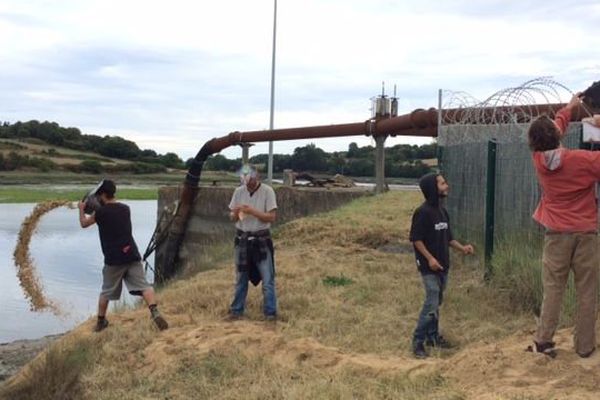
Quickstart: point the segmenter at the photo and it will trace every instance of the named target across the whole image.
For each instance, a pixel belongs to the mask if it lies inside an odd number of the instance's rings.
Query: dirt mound
[[[573,351],[571,330],[557,332],[558,355],[555,359],[523,351],[532,341],[531,328],[535,325],[530,314],[511,307],[507,297],[482,282],[480,265],[456,263],[453,267],[452,287],[443,311],[444,334],[459,347],[449,351],[433,351],[427,360],[415,360],[410,353],[411,337],[422,299],[422,287],[407,240],[408,228],[413,209],[421,200],[417,193],[391,194],[363,200],[333,213],[292,222],[277,232],[278,291],[282,313],[277,325],[260,322],[262,294],[258,288],[250,290],[245,320],[231,322],[222,321],[232,289],[234,270],[230,259],[215,264],[215,268],[173,283],[158,293],[161,310],[170,323],[169,330],[159,331],[152,325],[146,307],[109,315],[110,327],[100,334],[92,334],[93,317],[60,340],[86,343],[94,357],[81,376],[81,385],[88,398],[205,398],[210,399],[319,398],[487,400],[596,399],[600,385],[600,352],[582,360]],[[5,385],[21,383],[37,387],[39,380],[31,379],[27,368]],[[352,284],[331,287],[322,281],[327,275],[352,278]],[[63,379],[49,367],[47,376]]]
[[[379,373],[413,372],[434,366],[437,362],[433,359],[424,361],[398,356],[387,357],[374,354],[346,353],[335,347],[323,345],[313,338],[307,337],[296,339],[287,339],[276,329],[259,322],[239,321],[234,323],[220,322],[211,323],[197,328],[189,329],[190,327],[172,329],[164,333],[144,350],[145,367],[150,374],[157,366],[174,365],[180,361],[178,356],[183,351],[193,351],[202,356],[211,352],[237,348],[248,356],[268,356],[270,360],[284,366],[303,364],[316,368],[330,370],[349,366],[355,369],[364,369]]]
[[[238,349],[249,357],[267,357],[281,366],[303,365],[318,369],[331,371],[346,367],[379,375],[403,373],[416,377],[421,374],[437,372],[470,399],[511,399],[525,397],[535,399],[597,399],[597,389],[600,385],[600,353],[585,360],[576,355],[571,347],[571,332],[566,329],[557,333],[558,355],[555,359],[539,354],[524,352],[531,339],[530,333],[520,333],[500,342],[489,344],[482,343],[470,345],[448,359],[433,357],[423,360],[418,360],[405,356],[384,355],[345,352],[336,347],[326,346],[309,337],[289,339],[276,329],[270,329],[260,322],[239,321],[234,323],[213,322],[197,328],[178,327],[164,333],[144,350],[144,373],[163,373],[162,367],[176,368],[181,353],[193,351],[199,356],[205,356],[210,353]]]
[[[19,231],[17,245],[13,254],[20,284],[30,304],[31,311],[50,311],[57,315],[61,314],[59,307],[55,304],[46,298],[42,285],[36,273],[34,264],[29,251],[30,242],[40,220],[43,215],[56,208],[71,204],[71,201],[61,200],[57,201],[48,201],[37,204],[29,216],[25,218]]]
[[[529,333],[518,334],[496,343],[469,346],[446,362],[441,368],[444,376],[459,382],[461,389],[478,399],[516,398],[525,395],[538,399],[598,399],[597,389],[600,385],[600,356],[597,352],[587,359],[580,358],[573,350],[571,329],[563,329],[555,335],[558,350],[556,359],[552,359],[547,356],[523,351],[533,341]]]

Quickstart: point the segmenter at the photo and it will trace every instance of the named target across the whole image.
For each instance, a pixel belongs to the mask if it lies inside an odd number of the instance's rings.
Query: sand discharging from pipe
[[[31,239],[37,228],[38,223],[43,215],[58,207],[65,206],[72,208],[70,201],[62,200],[46,201],[37,204],[29,216],[25,218],[19,231],[17,245],[13,254],[20,284],[30,304],[30,309],[37,312],[42,311],[50,311],[57,316],[63,314],[57,304],[46,298],[43,287],[35,270],[35,266],[31,257],[29,250]]]

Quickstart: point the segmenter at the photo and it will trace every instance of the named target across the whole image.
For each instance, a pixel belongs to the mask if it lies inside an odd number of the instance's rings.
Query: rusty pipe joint
[[[418,109],[415,110],[410,113],[410,120],[412,128],[419,129],[423,129],[438,125],[437,124],[437,117],[438,111],[434,108],[429,108],[428,110]]]

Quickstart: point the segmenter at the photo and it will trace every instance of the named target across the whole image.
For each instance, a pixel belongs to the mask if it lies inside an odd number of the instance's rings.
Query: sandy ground
[[[163,374],[165,368],[176,368],[182,351],[196,351],[200,357],[210,352],[235,348],[241,349],[249,357],[262,356],[282,365],[306,365],[321,370],[334,370],[345,366],[375,374],[406,373],[410,376],[426,373],[438,372],[445,377],[453,388],[465,393],[468,399],[486,400],[523,398],[532,399],[563,399],[590,400],[599,398],[600,380],[600,352],[595,352],[590,358],[580,358],[572,348],[572,329],[561,329],[555,336],[558,355],[554,360],[547,356],[524,351],[532,339],[531,332],[521,332],[499,342],[487,343],[472,343],[448,358],[431,357],[424,360],[417,360],[406,354],[386,355],[345,352],[335,347],[326,346],[309,337],[290,339],[283,334],[285,323],[272,324],[259,321],[243,320],[232,322],[215,322],[194,326],[183,320],[173,320],[173,327],[159,336],[144,350],[144,363],[141,367],[144,374]],[[119,323],[130,323],[126,320]]]
[[[576,355],[572,348],[572,333],[570,329],[563,329],[556,334],[558,355],[555,359],[524,351],[531,339],[531,332],[522,332],[496,343],[473,343],[448,358],[431,357],[425,360],[418,360],[406,355],[385,355],[345,352],[335,347],[323,345],[313,338],[307,337],[294,339],[286,338],[282,331],[286,323],[273,324],[260,321],[243,320],[232,322],[218,321],[197,325],[190,325],[189,321],[173,319],[171,328],[157,336],[144,351],[144,363],[139,368],[144,375],[162,374],[170,368],[177,368],[181,352],[195,351],[200,356],[216,351],[234,348],[241,349],[248,357],[263,356],[280,365],[303,365],[322,370],[333,371],[347,366],[376,375],[402,373],[414,376],[424,373],[438,372],[449,381],[452,387],[464,393],[468,399],[487,400],[524,398],[531,399],[566,399],[585,400],[598,399],[600,384],[600,353],[596,352],[589,358],[583,359]],[[23,340],[0,345],[0,380],[5,380],[60,336],[49,336],[38,340]],[[140,316],[118,317],[113,315],[114,322],[120,325],[135,324]],[[79,336],[91,335],[92,320],[77,329]]]

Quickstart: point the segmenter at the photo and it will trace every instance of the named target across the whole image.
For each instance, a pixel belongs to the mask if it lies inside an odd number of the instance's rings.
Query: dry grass
[[[412,192],[391,192],[381,196],[360,199],[333,212],[292,222],[281,228],[276,235],[277,287],[281,320],[275,327],[261,321],[261,291],[254,287],[249,291],[246,320],[230,323],[222,321],[232,297],[234,274],[232,261],[218,262],[215,268],[173,283],[160,292],[161,309],[171,324],[170,330],[159,333],[153,328],[144,309],[111,316],[111,326],[97,338],[100,356],[94,366],[85,370],[78,380],[82,398],[99,399],[231,399],[235,398],[260,399],[450,399],[470,398],[461,381],[445,379],[454,357],[477,342],[479,347],[533,327],[529,315],[511,309],[506,299],[481,283],[482,270],[470,264],[461,265],[461,259],[455,259],[441,321],[444,334],[458,345],[457,350],[435,354],[430,360],[416,361],[411,357],[409,345],[423,296],[422,285],[407,238],[412,211],[421,201],[421,194]],[[326,277],[343,277],[353,281],[339,286],[325,284]],[[69,336],[90,336],[91,320]],[[383,252],[382,246],[409,250],[403,253]]]
[[[84,396],[81,381],[81,376],[92,364],[98,355],[94,340],[86,339],[71,338],[58,343],[54,344],[22,371],[21,376],[10,385],[0,389],[0,398],[15,400],[48,399],[63,400],[80,399]]]

